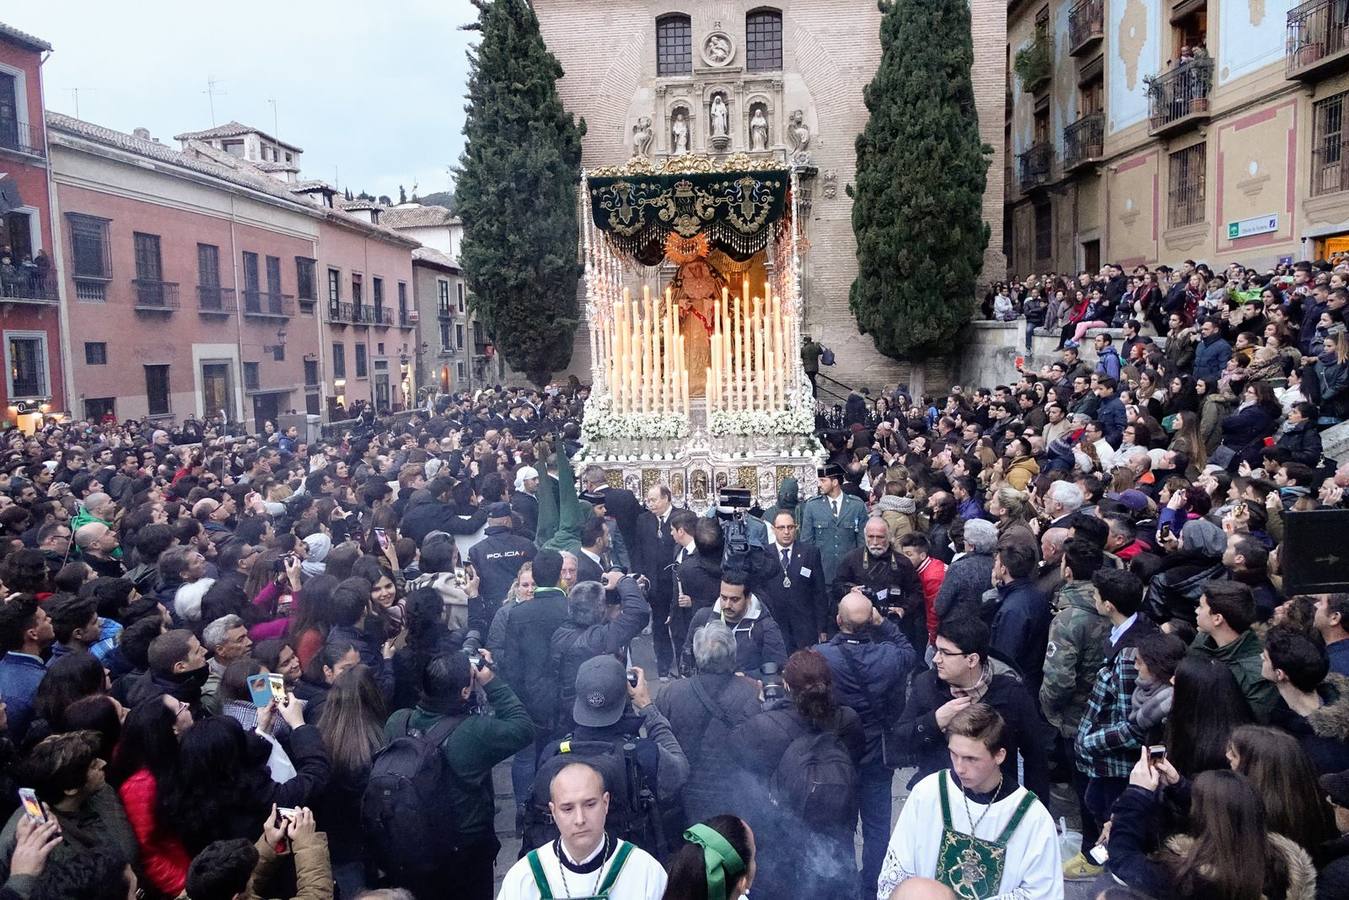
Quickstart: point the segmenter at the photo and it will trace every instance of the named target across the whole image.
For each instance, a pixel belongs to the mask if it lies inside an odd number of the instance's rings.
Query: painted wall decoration
[[[1295,4],[1287,0],[1231,0],[1223,5],[1217,18],[1218,34],[1217,80],[1219,84],[1224,84],[1282,59],[1286,48],[1286,30],[1287,10]]]
[[[1145,120],[1148,113],[1148,102],[1143,83],[1144,76],[1157,74],[1161,67],[1162,25],[1160,3],[1155,0],[1118,0],[1107,5],[1108,16],[1106,49],[1108,72],[1107,131],[1113,133]]]

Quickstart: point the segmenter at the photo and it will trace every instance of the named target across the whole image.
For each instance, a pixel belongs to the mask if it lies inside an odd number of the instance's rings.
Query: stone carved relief
[[[750,152],[767,151],[769,142],[769,122],[765,107],[761,104],[755,104],[752,109],[749,124]]]
[[[639,118],[633,129],[633,156],[648,156],[654,136],[653,123],[650,117],[644,116]]]
[[[822,174],[823,182],[822,186],[824,199],[828,200],[832,200],[836,198],[838,189],[837,185],[838,175],[837,170],[833,169],[826,169]]]
[[[791,113],[789,126],[787,130],[791,145],[793,154],[803,153],[808,150],[811,138],[810,129],[804,124],[804,111],[798,109]]]
[[[735,56],[735,45],[732,39],[727,33],[718,31],[709,34],[702,44],[701,54],[704,62],[708,65],[714,67],[723,67],[729,65]]]
[[[681,107],[676,109],[673,115],[670,128],[671,138],[671,149],[674,154],[686,154],[690,152],[690,129],[687,111]]]

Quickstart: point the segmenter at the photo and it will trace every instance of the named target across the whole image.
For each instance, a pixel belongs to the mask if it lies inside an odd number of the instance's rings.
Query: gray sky
[[[449,165],[457,163],[461,150],[468,65],[465,51],[476,33],[458,30],[477,16],[468,0],[238,0],[225,4],[196,5],[168,0],[138,0],[131,4],[93,0],[50,0],[46,3],[8,4],[0,20],[44,39],[55,48],[44,66],[47,108],[74,116],[76,87],[80,118],[125,132],[142,126],[167,145],[174,134],[212,126],[207,79],[216,79],[215,120],[218,125],[233,119],[272,133],[276,99],[276,137],[304,148],[301,176],[339,182],[339,187],[396,197],[399,183],[424,194],[450,188]]]

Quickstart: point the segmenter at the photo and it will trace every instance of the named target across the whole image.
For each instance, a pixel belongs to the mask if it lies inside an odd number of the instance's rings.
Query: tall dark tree
[[[540,386],[569,362],[577,323],[578,231],[576,198],[585,123],[576,124],[559,99],[555,83],[564,74],[561,65],[544,44],[535,12],[525,0],[472,0],[479,11],[480,44],[470,55],[471,71],[465,147],[456,181],[455,206],[465,225],[460,258],[475,300],[474,309],[509,365]]]
[[[894,358],[916,359],[949,351],[951,340],[974,313],[976,284],[990,232],[980,212],[991,148],[981,143],[970,72],[973,56],[969,0],[880,0],[882,56],[878,71],[863,93],[871,118],[856,142],[857,163],[852,216],[860,271],[850,290],[850,306],[862,332],[871,335],[879,352]]]

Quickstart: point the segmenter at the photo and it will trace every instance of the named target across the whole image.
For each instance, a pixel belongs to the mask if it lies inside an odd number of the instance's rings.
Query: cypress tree
[[[969,0],[881,0],[881,65],[863,95],[871,117],[856,141],[857,166],[852,215],[860,271],[850,291],[850,307],[862,332],[871,335],[879,352],[894,359],[915,359],[950,351],[951,341],[974,314],[976,284],[989,234],[981,209],[991,149],[981,143],[970,72],[973,55]]]
[[[509,365],[540,386],[569,362],[577,323],[578,231],[576,199],[584,121],[577,125],[560,101],[555,82],[564,74],[560,64],[544,44],[535,12],[525,0],[472,0],[479,11],[480,44],[470,54],[469,102],[465,127],[466,143],[456,183],[455,206],[465,225],[460,258],[479,318]]]

